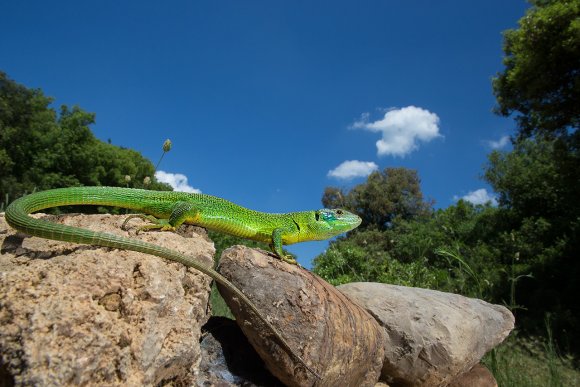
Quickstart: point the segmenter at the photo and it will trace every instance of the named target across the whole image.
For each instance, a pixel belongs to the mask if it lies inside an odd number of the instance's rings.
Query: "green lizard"
[[[263,316],[251,300],[234,285],[211,267],[202,264],[193,258],[163,247],[137,240],[55,223],[30,217],[30,213],[53,207],[72,205],[98,205],[119,207],[134,210],[147,215],[131,215],[150,219],[153,223],[142,228],[149,229],[174,230],[184,223],[196,225],[217,231],[270,244],[273,252],[282,259],[291,263],[296,262],[284,255],[282,245],[306,241],[327,239],[355,228],[360,224],[361,218],[347,211],[338,209],[328,209],[280,214],[272,214],[250,210],[212,195],[165,191],[166,192],[112,187],[71,187],[38,192],[20,198],[11,203],[6,210],[5,217],[10,226],[25,233],[44,238],[137,251],[176,261],[194,268],[207,275],[228,289],[259,317],[282,346],[301,364],[318,378],[320,377],[290,346],[279,331]]]

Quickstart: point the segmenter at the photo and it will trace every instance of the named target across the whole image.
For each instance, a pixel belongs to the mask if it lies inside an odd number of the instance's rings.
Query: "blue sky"
[[[493,115],[494,100],[490,78],[502,69],[502,30],[515,27],[529,5],[521,0],[459,1],[364,1],[360,2],[266,1],[168,1],[106,1],[93,2],[61,1],[55,2],[37,1],[3,2],[0,18],[0,69],[18,82],[55,98],[55,105],[76,105],[97,115],[93,130],[100,139],[137,150],[156,163],[164,140],[172,139],[173,148],[160,165],[168,179],[185,175],[188,186],[261,211],[280,212],[321,208],[320,198],[326,185],[348,188],[362,182],[371,169],[402,166],[419,170],[424,196],[435,201],[437,207],[446,207],[464,195],[479,201],[494,195],[480,177],[491,147],[510,147],[506,140],[514,128],[514,121]],[[304,266],[328,245],[323,241],[290,246]]]

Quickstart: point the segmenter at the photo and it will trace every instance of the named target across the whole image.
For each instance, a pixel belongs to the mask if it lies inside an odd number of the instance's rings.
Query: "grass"
[[[211,289],[210,298],[210,303],[212,312],[212,316],[220,316],[232,319],[235,319],[231,311],[223,298],[220,294],[214,282]]]
[[[7,194],[5,195],[5,199],[4,201],[0,201],[0,213],[3,212],[5,212],[5,210],[9,203],[9,195]]]
[[[486,355],[482,361],[494,375],[500,387],[530,387],[534,386],[557,387],[580,386],[580,370],[574,367],[573,358],[559,356],[549,334],[547,338],[519,338],[517,332],[513,332],[506,341]]]
[[[505,341],[485,356],[482,361],[494,375],[499,387],[529,387],[534,386],[557,387],[580,386],[580,371],[574,366],[575,362],[569,357],[561,357],[558,353],[552,334],[550,315],[545,317],[546,337],[540,338],[526,338],[518,337],[518,332],[514,330]],[[450,267],[456,267],[460,273],[473,280],[475,284],[475,297],[485,299],[485,283],[479,275],[459,253],[459,249],[452,250],[446,249],[437,249],[436,254],[444,257],[448,260]],[[514,268],[519,255],[516,251],[512,260],[510,277],[511,285],[510,304],[506,306],[512,311],[522,308],[516,302],[515,285],[520,279],[533,276],[529,274],[516,276]]]

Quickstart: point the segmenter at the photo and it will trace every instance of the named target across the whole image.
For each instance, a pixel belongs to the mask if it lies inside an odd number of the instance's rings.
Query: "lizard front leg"
[[[272,233],[272,242],[270,245],[270,247],[274,253],[276,255],[283,261],[292,264],[297,265],[297,261],[290,255],[284,254],[282,244],[284,234],[293,231],[288,229],[282,228],[275,228]]]

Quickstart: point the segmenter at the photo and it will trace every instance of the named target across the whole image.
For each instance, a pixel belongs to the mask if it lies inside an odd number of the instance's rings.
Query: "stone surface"
[[[0,345],[2,384],[55,386],[78,385],[136,386],[187,383],[195,379],[196,368],[200,360],[200,329],[207,319],[210,278],[192,269],[157,257],[134,252],[79,245],[26,236],[9,228],[0,214]],[[204,235],[193,232],[188,239],[171,232],[150,232],[130,236],[188,254],[210,265],[214,251],[213,245]],[[62,223],[125,236],[130,234],[120,229],[124,216],[98,215],[69,215],[60,217],[37,215]]]
[[[272,373],[285,384],[291,386],[374,386],[378,380],[384,357],[384,340],[382,330],[372,316],[319,277],[298,266],[288,264],[264,252],[239,246],[225,250],[220,261],[220,272],[254,301],[258,308],[282,334],[291,347],[313,368],[322,376],[320,382],[275,342],[259,320],[224,289],[218,286],[244,333]]]
[[[339,286],[340,290],[364,307],[374,316],[385,331],[385,358],[381,378],[391,385],[420,386],[434,386],[448,384],[458,375],[467,371],[477,364],[483,355],[505,339],[514,326],[514,317],[508,309],[502,306],[490,304],[481,300],[468,298],[459,295],[424,289],[374,283],[352,283]]]
[[[498,387],[497,381],[495,379],[493,375],[486,367],[481,364],[476,364],[473,368],[466,372],[456,377],[447,387]]]

